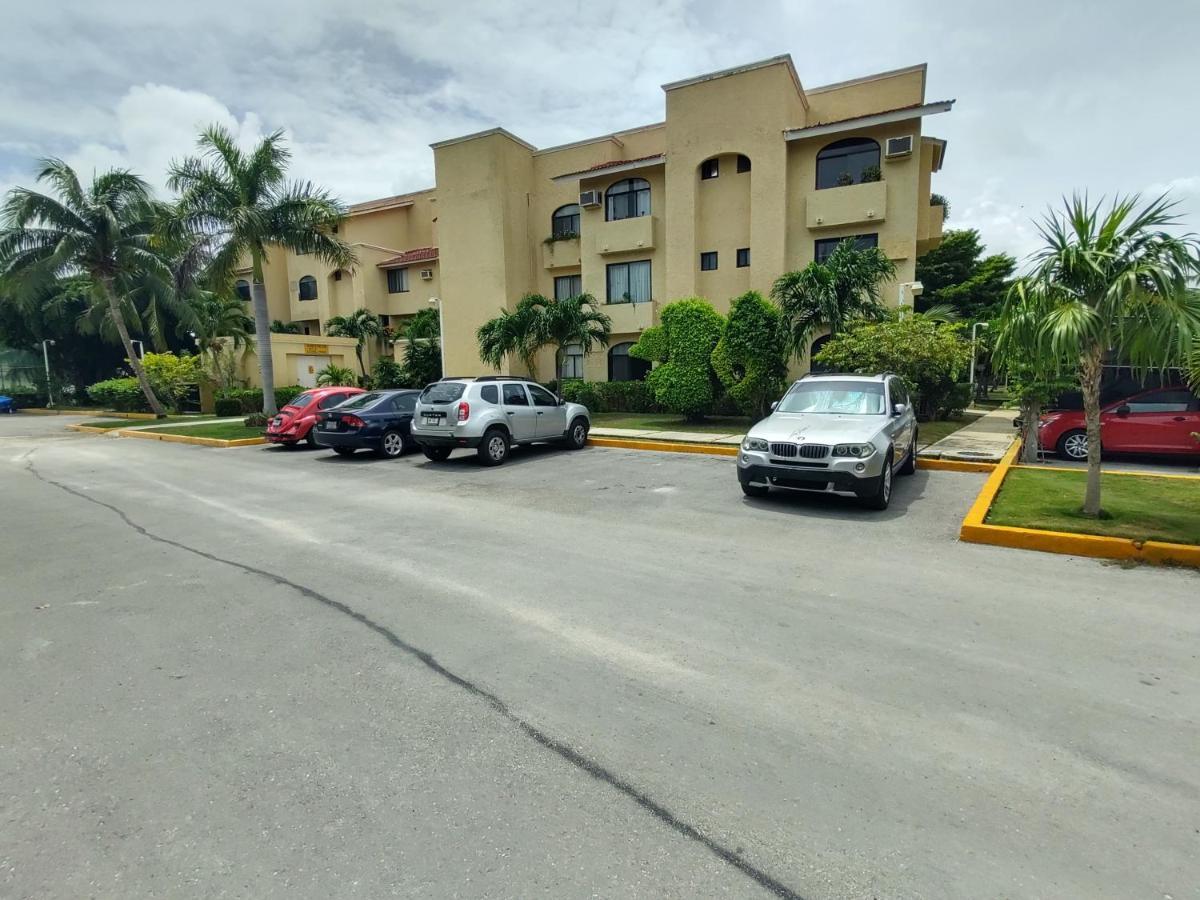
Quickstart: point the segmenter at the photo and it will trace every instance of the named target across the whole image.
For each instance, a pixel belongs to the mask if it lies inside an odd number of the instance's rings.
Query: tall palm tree
[[[171,165],[169,185],[180,193],[181,222],[195,233],[207,235],[214,245],[211,278],[231,280],[233,272],[248,256],[252,272],[252,305],[265,413],[272,416],[276,411],[271,343],[271,326],[264,283],[264,266],[268,246],[278,246],[296,253],[310,254],[323,263],[341,268],[357,262],[351,249],[333,231],[345,212],[339,202],[324,190],[306,182],[287,182],[286,171],[291,156],[280,130],[268,136],[251,153],[242,153],[228,130],[216,124],[203,131],[197,143],[202,154]]]
[[[807,355],[811,342],[818,332],[826,330],[833,335],[845,330],[856,319],[881,319],[888,314],[880,299],[880,282],[896,277],[895,266],[879,248],[856,248],[853,238],[841,242],[823,262],[814,261],[803,269],[780,276],[773,285],[771,296],[780,308],[790,351],[798,359]]]
[[[537,381],[536,352],[545,343],[541,341],[541,306],[546,300],[538,295],[527,295],[519,301],[515,310],[502,309],[499,315],[480,326],[476,334],[480,359],[486,364],[497,370],[501,368],[505,357],[516,356],[524,364],[532,380]]]
[[[355,350],[362,374],[365,378],[366,374],[363,352],[365,341],[369,338],[381,338],[385,333],[381,320],[376,314],[365,308],[361,308],[346,316],[335,316],[326,321],[326,332],[329,336],[354,338],[357,342]]]
[[[560,300],[552,300],[535,295],[540,312],[539,339],[543,345],[550,344],[555,345],[555,378],[561,378],[565,347],[572,345],[580,345],[585,355],[598,347],[607,347],[612,328],[611,318],[598,309],[595,299],[591,295],[582,294]]]
[[[1180,236],[1165,230],[1179,221],[1171,211],[1174,205],[1164,195],[1140,207],[1139,196],[1116,198],[1105,211],[1102,200],[1092,205],[1086,196],[1075,195],[1060,212],[1050,211],[1039,226],[1043,247],[1034,254],[1032,279],[1043,296],[1044,310],[1039,337],[1052,354],[1075,358],[1083,400],[1088,441],[1088,477],[1082,513],[1097,518],[1101,513],[1101,470],[1100,393],[1102,373],[1107,353],[1139,369],[1162,368],[1182,361],[1188,347],[1200,334],[1200,300],[1188,285],[1200,272],[1200,243],[1191,235]]]
[[[134,352],[129,327],[142,321],[135,297],[163,298],[171,295],[174,277],[171,267],[156,249],[155,234],[161,211],[152,199],[147,182],[125,170],[112,170],[96,176],[86,189],[70,166],[60,160],[46,159],[37,179],[50,185],[55,197],[24,188],[12,188],[0,209],[0,278],[29,294],[60,288],[68,294],[86,293],[92,310],[99,310],[100,327],[111,327],[120,338],[128,361],[152,411],[161,418],[167,413],[150,385],[138,355]]]
[[[190,298],[191,317],[188,321],[201,354],[215,352],[225,345],[224,339],[228,337],[232,350],[253,346],[254,319],[246,313],[243,301],[234,296],[202,291]]]

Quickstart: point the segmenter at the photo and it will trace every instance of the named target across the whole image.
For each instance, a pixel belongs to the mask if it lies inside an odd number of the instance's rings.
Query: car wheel
[[[900,468],[898,475],[905,476],[913,475],[916,470],[916,454],[917,432],[914,428],[914,435],[904,462]]]
[[[587,420],[582,417],[578,417],[570,425],[565,443],[568,448],[575,450],[581,449],[586,446],[589,428]]]
[[[1086,431],[1081,429],[1067,431],[1059,440],[1057,447],[1058,454],[1070,460],[1077,461],[1086,461],[1088,457],[1088,441]]]
[[[451,448],[445,447],[424,446],[422,449],[425,456],[432,461],[439,462],[447,460],[451,453]]]
[[[746,482],[742,482],[741,487],[745,496],[752,498],[765,498],[769,493],[769,488],[765,485],[758,485]]]
[[[305,442],[308,448],[314,449],[318,446],[311,426],[305,438]]]
[[[867,497],[861,498],[862,504],[869,509],[880,510],[886,510],[889,506],[892,492],[893,472],[892,474],[893,453],[889,451],[885,460],[883,470],[875,493]]]
[[[335,447],[334,450],[337,455],[344,457],[348,457],[353,456],[356,451],[354,448],[344,447]]]
[[[379,455],[388,458],[397,458],[401,456],[405,450],[403,435],[398,430],[388,430],[382,435]]]
[[[507,434],[502,428],[490,428],[484,435],[478,448],[477,453],[480,463],[486,466],[496,466],[501,464],[507,459],[510,448],[510,442]]]

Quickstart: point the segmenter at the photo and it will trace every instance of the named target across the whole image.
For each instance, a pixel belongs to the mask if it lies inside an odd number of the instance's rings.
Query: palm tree
[[[786,273],[777,279],[771,291],[772,298],[780,308],[790,351],[798,359],[807,355],[812,340],[819,331],[827,330],[832,336],[844,330],[856,319],[882,319],[888,314],[880,299],[879,284],[896,276],[895,266],[879,248],[856,248],[853,238],[841,242],[823,262],[814,261],[802,270]]]
[[[218,352],[225,344],[224,338],[228,338],[233,350],[253,346],[254,319],[246,314],[244,302],[237,297],[204,291],[192,297],[189,302],[192,313],[190,322],[200,354]]]
[[[611,318],[598,309],[594,298],[588,293],[560,300],[551,300],[537,295],[536,301],[541,310],[540,317],[539,337],[543,343],[555,345],[555,378],[561,378],[563,358],[566,346],[580,345],[585,355],[598,347],[607,347],[611,330]]]
[[[85,294],[102,321],[93,324],[114,329],[125,349],[126,357],[152,411],[161,418],[167,414],[147,378],[138,355],[134,352],[129,327],[142,323],[136,297],[156,299],[171,296],[174,277],[170,266],[155,248],[155,234],[161,211],[152,199],[147,182],[125,170],[112,170],[96,176],[85,190],[72,168],[58,159],[44,159],[37,181],[50,184],[54,197],[21,187],[10,190],[0,211],[0,278],[31,295],[49,290],[51,294]]]
[[[346,316],[335,316],[326,321],[326,332],[329,336],[353,338],[357,341],[355,351],[364,378],[366,377],[365,364],[363,358],[363,349],[365,341],[369,338],[381,338],[385,333],[381,320],[377,315],[365,308],[361,308]]]
[[[333,233],[344,212],[340,203],[324,190],[306,182],[288,182],[285,175],[291,152],[284,146],[282,130],[269,135],[249,154],[242,153],[228,130],[216,124],[203,131],[197,143],[202,154],[171,165],[169,185],[179,192],[183,226],[208,237],[215,247],[210,274],[214,281],[229,280],[241,261],[249,257],[252,273],[252,302],[265,415],[276,413],[270,325],[263,271],[268,246],[273,245],[298,253],[311,254],[319,261],[342,269],[357,262],[351,248]]]
[[[1178,222],[1165,195],[1139,208],[1139,196],[1116,198],[1106,211],[1077,194],[1058,212],[1050,211],[1038,228],[1045,246],[1034,254],[1032,279],[1043,298],[1039,340],[1051,354],[1075,359],[1085,414],[1088,443],[1088,477],[1082,514],[1097,518],[1101,513],[1101,481],[1100,386],[1107,353],[1139,369],[1161,368],[1182,360],[1187,349],[1200,333],[1200,299],[1188,284],[1200,271],[1200,244],[1193,235],[1180,236],[1164,230]]]
[[[506,356],[517,356],[525,366],[532,380],[537,381],[536,352],[545,343],[540,339],[541,317],[541,305],[547,301],[538,295],[527,295],[519,301],[514,312],[502,308],[500,315],[486,322],[479,327],[476,334],[480,359],[495,369],[500,369]]]

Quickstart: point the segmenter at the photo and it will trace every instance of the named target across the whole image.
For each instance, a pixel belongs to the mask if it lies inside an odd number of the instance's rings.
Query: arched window
[[[823,189],[880,180],[880,145],[870,138],[849,138],[831,144],[822,149],[817,156],[817,172],[816,189]]]
[[[583,379],[584,352],[581,344],[567,344],[563,349],[559,374],[559,380]]]
[[[630,356],[629,349],[633,346],[633,342],[625,342],[614,345],[608,352],[608,375],[610,381],[640,381],[645,379],[651,368],[650,362]]]
[[[238,279],[235,283],[235,292],[239,299],[249,302],[252,298],[250,283],[245,279]]]
[[[829,371],[831,367],[814,361],[814,357],[818,354],[831,339],[832,335],[827,335],[816,338],[811,345],[809,355],[810,371],[814,373]]]
[[[314,300],[318,298],[317,283],[315,278],[311,276],[304,276],[299,281],[299,300],[303,301]]]
[[[749,157],[738,153],[736,160],[736,173],[745,173],[751,171],[751,161]]]
[[[700,176],[701,180],[715,179],[719,177],[719,161],[717,157],[713,157],[701,163],[700,170]]]
[[[558,238],[577,237],[580,233],[580,208],[578,204],[568,204],[558,208],[552,215],[552,236]]]
[[[610,186],[606,192],[606,220],[611,221],[650,215],[650,185],[645,179],[633,178],[617,182]]]

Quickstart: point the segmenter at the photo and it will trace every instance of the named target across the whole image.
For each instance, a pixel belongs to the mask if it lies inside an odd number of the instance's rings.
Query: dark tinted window
[[[646,180],[639,178],[632,178],[613,183],[606,192],[606,220],[610,221],[650,215],[650,185]]]
[[[889,380],[891,400],[892,404],[903,404],[907,405],[909,401],[908,395],[903,383],[900,379],[894,378]]]
[[[394,293],[407,292],[409,289],[408,272],[408,268],[399,268],[387,270],[387,284],[389,293]]]
[[[817,262],[824,262],[841,242],[847,240],[853,240],[856,249],[863,249],[874,248],[878,246],[878,234],[867,234],[850,237],[822,239],[815,242],[814,249],[814,257]]]
[[[458,382],[437,382],[426,387],[420,395],[420,403],[443,404],[456,401],[462,396],[464,389],[463,384]]]
[[[402,413],[412,413],[415,407],[416,395],[409,393],[397,395],[392,398],[392,408],[395,412]]]
[[[1129,400],[1124,405],[1129,407],[1130,412],[1140,413],[1187,412],[1192,405],[1193,396],[1189,390],[1182,389],[1155,391]]]
[[[244,301],[251,301],[251,285],[246,279],[238,279],[235,283],[235,291],[238,298]]]
[[[876,141],[866,138],[852,138],[835,142],[822,149],[817,155],[817,172],[816,189],[824,189],[861,183],[866,180],[879,180],[880,146]]]
[[[559,237],[577,236],[580,231],[580,208],[578,204],[568,204],[555,211],[552,217],[552,236]]]
[[[517,384],[506,384],[502,386],[504,405],[517,406],[528,406],[529,404],[523,385]]]
[[[373,405],[386,395],[381,392],[376,391],[366,392],[366,393],[354,396],[346,401],[344,409],[364,409]]]
[[[651,300],[652,285],[651,262],[648,260],[626,263],[609,264],[606,268],[607,280],[607,303],[646,302]]]
[[[750,248],[741,248],[736,251],[736,267],[750,267]]]
[[[737,157],[736,170],[737,173],[751,172],[751,160],[747,156],[739,154]]]
[[[636,381],[644,380],[651,368],[650,362],[633,357],[629,355],[629,348],[633,346],[633,342],[625,342],[613,346],[608,353],[608,367],[609,381]]]
[[[554,407],[558,405],[557,398],[547,390],[535,385],[529,385],[528,389],[532,397],[535,406],[544,407]]]
[[[713,179],[719,177],[719,162],[717,158],[713,158],[705,161],[701,165],[701,174],[700,176],[702,180]]]
[[[347,399],[348,394],[339,392],[325,396],[318,402],[318,409],[328,409],[341,403]]]
[[[306,392],[301,394],[294,398],[291,402],[286,405],[289,407],[302,408],[308,405],[313,400],[313,393]]]
[[[483,401],[493,404],[499,403],[499,393],[496,385],[487,385],[481,388],[481,397]]]
[[[317,299],[317,281],[311,276],[304,276],[299,281],[299,300],[304,301],[308,301]]]
[[[578,296],[582,294],[581,274],[559,276],[554,278],[554,300],[562,300]]]
[[[718,255],[716,251],[709,251],[700,254],[700,269],[703,271],[711,271],[718,269]]]

